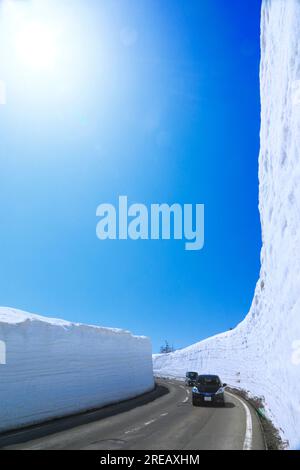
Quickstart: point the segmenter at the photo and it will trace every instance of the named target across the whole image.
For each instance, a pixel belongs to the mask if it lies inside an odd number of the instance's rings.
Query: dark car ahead
[[[194,406],[208,404],[219,404],[224,406],[225,404],[224,390],[227,384],[223,384],[220,379],[217,375],[199,375],[196,383],[192,390],[192,402]]]
[[[185,383],[187,386],[194,386],[196,384],[198,377],[198,373],[196,372],[186,372],[186,376]]]

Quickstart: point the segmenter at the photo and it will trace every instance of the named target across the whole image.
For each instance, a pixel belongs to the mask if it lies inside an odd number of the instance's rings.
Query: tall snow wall
[[[264,397],[268,414],[279,429],[291,448],[300,448],[300,0],[263,0],[261,22],[261,66],[260,70],[261,90],[261,147],[259,159],[260,200],[259,204],[262,230],[261,272],[250,311],[245,319],[235,330],[213,337],[172,354],[154,356],[154,371],[156,375],[182,377],[188,369],[206,373],[218,373],[227,383],[246,389],[254,395]]]
[[[51,319],[8,308],[0,308],[0,339],[2,347],[0,366],[0,432],[49,419],[102,406],[139,395],[150,390],[154,387],[151,344],[148,338],[135,336],[126,331],[71,323],[61,320]],[[2,351],[4,344],[6,351]]]

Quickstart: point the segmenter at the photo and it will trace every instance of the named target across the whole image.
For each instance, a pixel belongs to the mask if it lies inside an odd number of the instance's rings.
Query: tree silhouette
[[[168,341],[166,340],[165,339],[165,343],[164,345],[160,347],[160,353],[165,354],[169,353],[174,352],[175,348],[174,350],[173,344],[172,346],[170,346]]]

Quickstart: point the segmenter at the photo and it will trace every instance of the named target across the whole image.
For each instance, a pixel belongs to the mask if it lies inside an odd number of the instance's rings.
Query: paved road
[[[209,406],[203,407],[193,407],[191,403],[191,390],[179,383],[162,380],[158,382],[156,391],[133,400],[95,411],[58,420],[9,434],[5,436],[0,436],[0,447],[4,449],[74,449],[109,450],[122,449],[161,450],[248,449],[264,449],[264,442],[259,421],[253,409],[239,398],[233,395],[226,394],[226,404],[225,408]]]

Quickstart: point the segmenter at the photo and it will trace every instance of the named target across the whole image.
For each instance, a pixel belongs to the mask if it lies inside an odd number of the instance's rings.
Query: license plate
[[[208,396],[205,396],[204,399],[204,401],[211,402],[212,400],[212,398]]]

